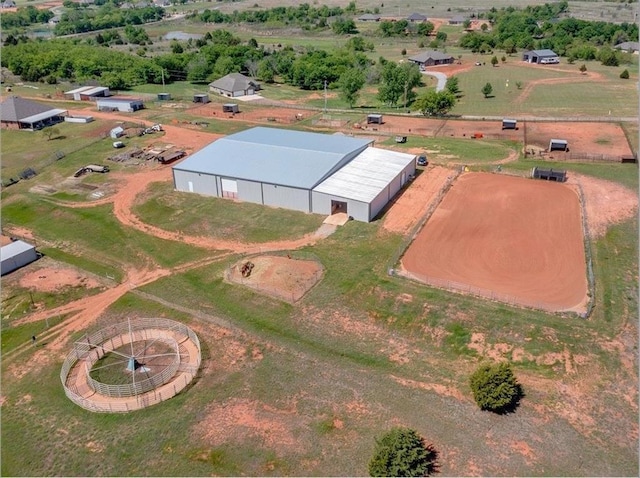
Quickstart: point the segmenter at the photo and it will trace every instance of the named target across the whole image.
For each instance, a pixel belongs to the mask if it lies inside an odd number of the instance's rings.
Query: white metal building
[[[6,245],[0,248],[1,263],[0,268],[0,275],[5,275],[38,259],[38,256],[35,247],[21,240],[17,240]]]
[[[218,197],[227,197],[249,202],[312,213],[328,214],[340,209],[358,221],[370,222],[415,173],[415,156],[371,147],[372,140],[341,135],[331,135],[262,127],[257,127],[217,140],[172,168],[176,190]]]
[[[142,109],[144,107],[142,99],[117,97],[113,96],[114,97],[97,98],[96,103],[99,111],[109,111],[132,112]]]

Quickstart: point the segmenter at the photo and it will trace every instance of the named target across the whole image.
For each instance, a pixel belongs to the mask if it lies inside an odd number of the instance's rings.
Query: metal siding
[[[387,199],[388,201],[392,198],[399,192],[402,187],[402,175],[404,171],[397,176],[392,180],[390,182],[388,186],[389,195]]]
[[[387,188],[379,193],[377,197],[373,199],[370,204],[370,212],[368,218],[368,222],[372,221],[386,205],[389,201],[388,190]]]
[[[238,191],[238,199],[248,202],[260,204],[263,204],[262,193],[262,184],[258,182],[239,180],[237,181]]]
[[[322,193],[312,191],[312,212],[317,214],[328,215],[331,213],[331,200],[334,199],[343,200],[345,199],[338,198]]]
[[[369,210],[370,206],[369,203],[352,200],[346,200],[347,204],[347,212],[349,216],[356,220],[363,222],[370,222],[369,214]]]
[[[219,197],[219,189],[217,183],[216,176],[185,171],[174,170],[174,185],[176,190],[184,192],[191,192],[189,186],[190,181],[194,187],[192,192],[204,195]]]
[[[37,258],[37,254],[35,248],[25,250],[14,255],[6,258],[2,258],[0,265],[0,275],[4,275],[28,264],[36,260]]]
[[[262,183],[263,197],[263,204],[270,206],[284,208],[306,212],[311,212],[310,205],[310,191],[308,190]]]

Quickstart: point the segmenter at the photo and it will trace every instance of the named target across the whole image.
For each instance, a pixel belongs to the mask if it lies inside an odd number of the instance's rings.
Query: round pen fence
[[[167,319],[155,318],[144,318],[113,325],[87,335],[74,343],[74,347],[64,361],[60,375],[67,397],[78,405],[88,410],[98,412],[127,412],[143,408],[173,397],[185,388],[195,377],[201,364],[201,349],[198,337],[190,328],[181,323]],[[127,379],[127,383],[107,383],[94,377],[93,372],[111,365],[97,365],[110,356],[115,357],[112,366]],[[143,375],[143,379],[136,379],[136,375]]]

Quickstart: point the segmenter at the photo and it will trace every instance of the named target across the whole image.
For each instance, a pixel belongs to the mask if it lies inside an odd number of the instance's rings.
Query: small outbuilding
[[[381,16],[377,14],[366,13],[357,18],[358,21],[367,22],[377,22],[381,20]]]
[[[209,95],[205,93],[206,94],[195,94],[193,97],[193,102],[196,103],[208,104],[210,101]]]
[[[567,140],[561,139],[551,139],[549,143],[548,151],[550,152],[555,151],[569,151],[568,142]]]
[[[238,113],[240,112],[238,104],[232,103],[227,103],[222,105],[222,111],[225,113]]]
[[[94,86],[84,86],[65,92],[64,94],[68,99],[72,99],[76,101],[94,101],[98,98],[109,97],[111,93],[108,87]]]
[[[367,115],[367,124],[383,124],[383,115],[379,114],[371,114]]]
[[[118,97],[103,98],[98,98],[96,102],[99,111],[111,111],[130,112],[134,112],[144,108],[144,105],[142,99]]]
[[[540,50],[534,50],[524,51],[522,60],[530,63],[547,64],[556,64],[560,62],[559,57],[553,50],[547,49]]]
[[[38,255],[35,246],[32,245],[20,240],[16,240],[0,248],[1,263],[0,270],[1,268],[0,275],[5,275],[38,259]]]
[[[171,94],[169,93],[158,93],[157,96],[157,100],[160,101],[167,101],[171,100]]]
[[[518,129],[517,124],[517,120],[513,119],[506,119],[506,118],[502,120],[502,130],[516,130]]]
[[[123,128],[120,126],[118,126],[110,130],[110,136],[112,139],[116,139],[122,137],[124,134],[125,133]]]
[[[562,170],[545,169],[534,167],[532,171],[532,177],[535,179],[539,179],[558,182],[565,182],[567,178],[566,171]]]

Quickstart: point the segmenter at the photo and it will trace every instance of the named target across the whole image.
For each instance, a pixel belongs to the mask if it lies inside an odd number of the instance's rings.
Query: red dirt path
[[[580,206],[576,192],[566,185],[484,173],[471,173],[460,176],[429,221],[409,248],[402,260],[403,268],[415,277],[428,276],[427,280],[446,287],[449,280],[453,289],[466,284],[479,290],[470,290],[484,296],[484,290],[493,291],[498,299],[547,309],[585,311],[587,287]]]

